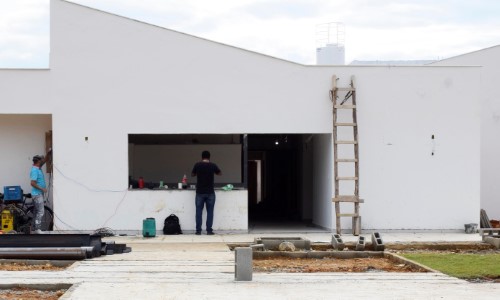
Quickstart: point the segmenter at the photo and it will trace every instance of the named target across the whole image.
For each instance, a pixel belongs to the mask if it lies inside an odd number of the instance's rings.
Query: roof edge
[[[306,65],[288,60],[270,55],[239,47],[208,39],[168,28],[153,24],[147,22],[124,16],[116,14],[106,11],[95,8],[66,0],[51,0],[51,2],[55,2],[55,1],[67,3],[76,6],[95,11],[105,14],[124,19],[135,22],[169,31],[172,32],[205,41],[228,47],[249,53],[250,53],[277,60],[288,63],[300,66],[306,66]],[[52,10],[52,4],[51,7]]]
[[[480,49],[465,53],[457,55],[443,59],[439,60],[426,65],[433,65],[433,64],[445,61],[452,59],[453,59],[467,55],[468,55],[479,52],[492,49],[498,47],[500,47],[500,43],[499,45],[496,45]]]

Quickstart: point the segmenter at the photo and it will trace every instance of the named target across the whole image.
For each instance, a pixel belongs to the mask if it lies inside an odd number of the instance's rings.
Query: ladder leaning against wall
[[[337,234],[341,234],[341,217],[352,217],[352,231],[353,235],[359,235],[361,230],[360,203],[364,202],[359,196],[359,154],[358,129],[356,103],[356,95],[355,80],[354,76],[351,77],[350,86],[345,88],[341,88],[337,87],[337,77],[333,75],[332,82],[331,99],[333,103],[333,139],[334,173],[335,197],[331,200],[335,203],[336,225],[336,230]],[[341,203],[354,203],[354,213],[341,213]],[[354,181],[354,186],[352,194],[340,194],[342,184],[346,186],[348,182],[352,182],[349,186],[351,188]],[[347,129],[343,129],[343,136],[349,135],[349,138],[345,140],[339,140],[339,128],[348,128],[352,128],[352,133]],[[342,171],[351,170],[351,176],[341,176],[339,173],[339,163],[343,164]],[[352,148],[353,153],[348,157],[339,158],[339,146],[345,148],[340,152],[347,157],[348,147]],[[339,118],[340,113],[339,110],[352,110],[352,115],[347,113],[340,116],[343,118]],[[347,190],[345,186],[341,190],[343,191]]]

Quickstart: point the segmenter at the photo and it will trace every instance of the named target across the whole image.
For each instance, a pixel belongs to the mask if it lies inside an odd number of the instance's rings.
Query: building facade
[[[44,132],[52,130],[54,159],[52,199],[57,230],[94,230],[103,226],[125,231],[141,229],[143,218],[154,217],[159,222],[172,213],[178,215],[183,229],[188,232],[194,229],[194,190],[173,189],[184,174],[188,175],[202,149],[212,150],[213,161],[219,163],[225,177],[218,178],[218,186],[233,184],[236,188],[231,191],[218,190],[214,226],[215,231],[248,231],[249,223],[263,219],[305,220],[324,228],[334,228],[333,190],[332,103],[329,97],[333,75],[338,76],[338,86],[348,86],[351,75],[356,77],[360,155],[360,196],[366,200],[361,207],[363,229],[399,229],[460,230],[464,223],[478,222],[480,203],[480,73],[480,67],[434,66],[397,67],[389,66],[306,66],[188,35],[60,0],[51,0],[50,70],[0,70],[0,136],[4,144],[0,160],[7,168],[0,171],[0,185],[22,185],[25,190],[29,189],[28,173],[31,156],[44,150]],[[149,184],[144,190],[135,187],[140,176]],[[161,189],[158,184],[161,180],[170,187]],[[344,228],[350,228],[350,221],[346,219]],[[195,179],[189,178],[188,185],[195,184]]]

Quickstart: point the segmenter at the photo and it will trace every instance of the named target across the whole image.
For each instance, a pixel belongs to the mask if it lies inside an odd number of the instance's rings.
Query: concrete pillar
[[[253,260],[252,262],[253,257],[252,248],[248,247],[236,247],[235,250],[235,281],[252,281],[253,267]]]

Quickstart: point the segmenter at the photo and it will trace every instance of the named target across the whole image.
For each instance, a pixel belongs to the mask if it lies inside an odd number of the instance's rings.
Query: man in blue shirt
[[[47,192],[47,188],[43,172],[41,168],[51,157],[51,149],[50,149],[46,156],[38,155],[33,156],[33,165],[30,172],[30,177],[32,190],[31,193],[33,201],[34,207],[34,233],[39,234],[43,233],[41,229],[42,218],[44,214],[44,196]]]

